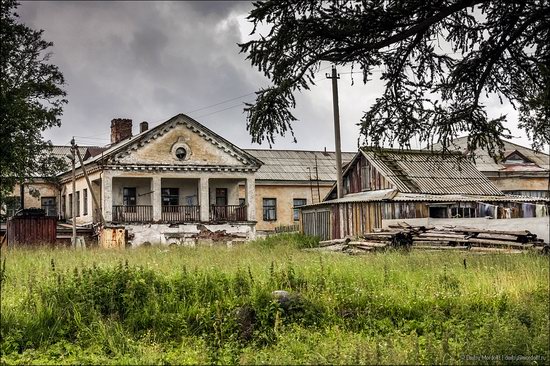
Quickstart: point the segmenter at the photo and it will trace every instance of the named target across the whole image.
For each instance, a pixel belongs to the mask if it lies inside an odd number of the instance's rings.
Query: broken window
[[[57,215],[56,202],[56,197],[41,197],[41,207],[44,211],[46,216],[55,216]]]
[[[293,199],[293,217],[294,221],[298,221],[299,219],[299,215],[300,211],[298,207],[303,206],[307,204],[307,200],[305,199]]]
[[[274,198],[263,198],[263,220],[266,221],[274,221],[277,219],[276,216],[276,199]]]
[[[186,158],[187,154],[187,152],[185,148],[183,147],[178,147],[176,150],[175,154],[178,159],[180,160],[184,160]]]
[[[165,206],[178,206],[179,204],[179,188],[162,188],[161,193],[162,191],[162,205]]]

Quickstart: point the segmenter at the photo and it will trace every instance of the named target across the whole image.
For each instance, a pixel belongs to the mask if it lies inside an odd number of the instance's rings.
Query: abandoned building
[[[550,155],[504,140],[502,140],[504,147],[504,155],[503,159],[496,162],[489,155],[487,151],[480,149],[474,151],[475,159],[474,163],[475,167],[490,179],[501,191],[507,194],[537,197],[550,197],[549,180],[550,182]],[[458,151],[465,152],[467,141],[467,136],[454,140],[453,143]]]
[[[371,149],[365,148],[359,151],[343,172],[343,198],[336,199],[335,186],[323,202],[302,207],[302,229],[304,233],[319,236],[323,239],[341,238],[348,235],[353,236],[372,231],[376,228],[383,228],[383,220],[433,218],[464,218],[491,217],[495,219],[510,218],[546,217],[548,213],[548,199],[541,197],[530,197],[506,195],[471,163],[463,158],[460,152],[444,155],[426,150]]]
[[[280,227],[298,225],[300,216],[298,207],[308,204],[320,203],[332,187],[336,179],[335,152],[322,151],[272,150],[259,149],[247,149],[246,151],[264,163],[256,173],[256,207],[261,207],[262,211],[257,217],[256,229],[259,231],[268,232],[276,230]],[[356,153],[342,152],[342,163],[348,163]],[[241,197],[244,197],[244,187],[241,185]]]

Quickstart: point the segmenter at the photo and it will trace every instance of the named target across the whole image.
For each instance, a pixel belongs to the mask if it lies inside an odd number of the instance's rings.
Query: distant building
[[[503,160],[495,162],[486,151],[479,149],[474,152],[475,156],[475,163],[476,168],[489,178],[501,191],[508,194],[538,197],[550,197],[550,155],[542,152],[537,152],[532,149],[507,141],[503,140],[505,150]],[[453,143],[456,145],[458,151],[465,152],[467,141],[467,136],[456,139]]]

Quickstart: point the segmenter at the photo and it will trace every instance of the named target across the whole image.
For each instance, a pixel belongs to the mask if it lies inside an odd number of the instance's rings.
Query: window
[[[83,189],[83,214],[84,216],[88,215],[88,191],[87,189]]]
[[[299,215],[300,211],[298,207],[303,206],[307,204],[307,200],[305,199],[293,199],[293,217],[294,221],[298,221],[299,219]]]
[[[451,217],[456,218],[464,218],[475,217],[475,209],[470,207],[460,207],[454,206],[456,207],[451,207]]]
[[[215,190],[216,196],[216,206],[226,206],[227,204],[227,188],[216,188],[216,192]]]
[[[136,204],[136,188],[134,187],[124,187],[123,190],[123,205],[126,206],[135,206]]]
[[[180,160],[185,160],[185,159],[187,155],[187,150],[183,147],[178,147],[175,152],[176,157]]]
[[[241,206],[245,206],[246,204],[246,199],[244,198],[239,198],[239,205]]]
[[[66,214],[66,195],[63,195],[61,199],[61,211],[63,215],[64,218]]]
[[[177,188],[162,188],[161,192],[162,200],[162,205],[165,206],[175,206],[179,205],[179,189]]]
[[[79,217],[80,215],[80,191],[77,191],[76,194],[75,199],[76,197],[76,216]]]
[[[361,186],[362,191],[371,190],[370,185],[371,178],[370,175],[370,167],[369,167],[366,162],[361,168]]]
[[[343,182],[343,194],[345,195],[349,193],[350,193],[350,178],[349,176],[345,176]]]
[[[263,201],[263,220],[266,221],[274,221],[277,219],[276,216],[276,199],[274,198],[264,198]]]
[[[73,217],[73,194],[70,194],[68,195],[69,199],[69,213],[68,217],[71,218]]]
[[[46,216],[55,216],[57,215],[56,204],[56,197],[41,197],[41,207],[44,211]]]

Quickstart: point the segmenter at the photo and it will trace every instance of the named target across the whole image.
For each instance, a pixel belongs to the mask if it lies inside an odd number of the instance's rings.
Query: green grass
[[[151,247],[123,251],[87,250],[8,250],[1,254],[6,261],[2,286],[1,363],[38,364],[110,363],[125,364],[402,364],[511,363],[507,356],[524,356],[524,363],[549,363],[549,258],[533,255],[478,255],[467,253],[392,252],[353,257],[340,254],[308,252],[298,249],[315,245],[314,239],[292,234],[281,235],[231,248],[212,247],[182,248]],[[292,295],[288,303],[281,304],[270,297],[273,290],[286,290]]]

